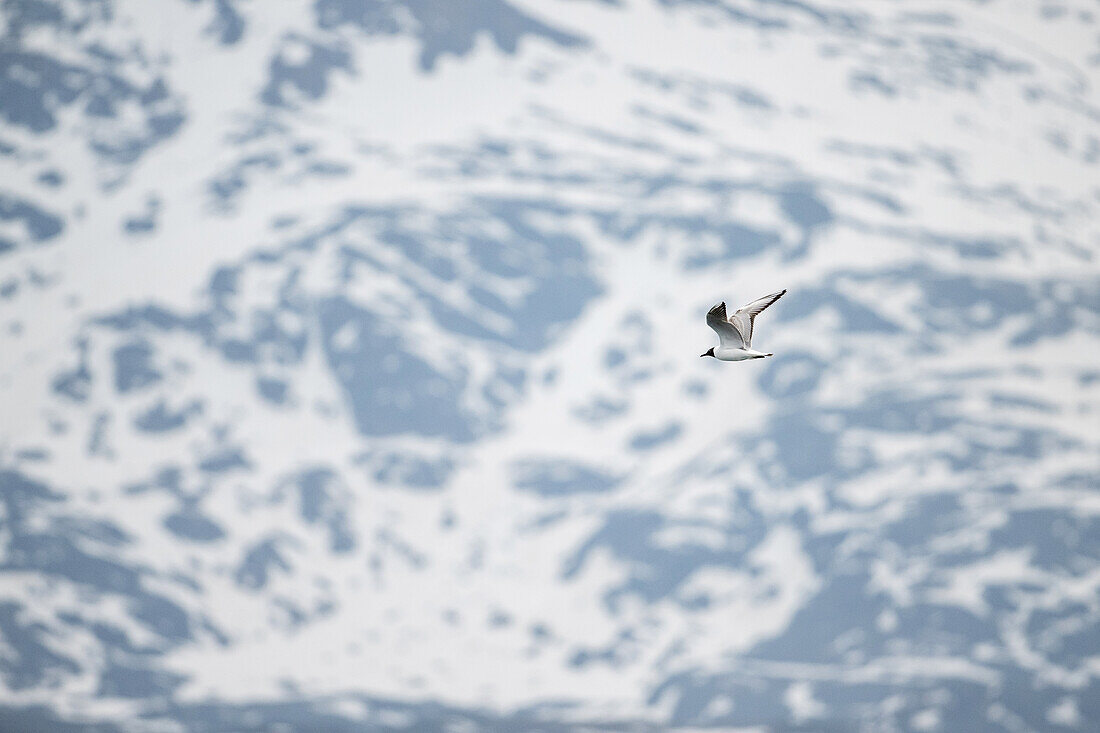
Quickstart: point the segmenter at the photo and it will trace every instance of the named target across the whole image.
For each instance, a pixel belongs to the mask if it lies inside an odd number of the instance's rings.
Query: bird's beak
[[[708,353],[704,353],[700,355],[700,357],[704,357],[708,355]]]

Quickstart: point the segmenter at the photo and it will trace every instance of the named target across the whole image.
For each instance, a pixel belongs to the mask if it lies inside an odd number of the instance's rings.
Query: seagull
[[[710,308],[705,321],[719,335],[720,343],[717,349],[711,348],[699,357],[711,356],[724,361],[738,361],[768,357],[774,354],[756,351],[751,348],[751,342],[755,317],[785,294],[787,290],[783,290],[760,298],[738,309],[731,317],[727,317],[725,301]]]

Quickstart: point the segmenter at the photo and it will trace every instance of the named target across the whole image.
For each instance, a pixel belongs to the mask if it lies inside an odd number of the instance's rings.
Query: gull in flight
[[[720,343],[718,347],[710,349],[700,357],[711,356],[724,361],[738,361],[772,356],[773,354],[756,351],[751,348],[751,342],[755,317],[785,294],[786,289],[760,298],[738,309],[731,317],[727,317],[725,301],[710,308],[705,321],[719,335]]]

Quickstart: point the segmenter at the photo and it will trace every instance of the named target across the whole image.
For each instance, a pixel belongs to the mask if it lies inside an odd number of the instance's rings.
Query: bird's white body
[[[720,347],[714,349],[713,356],[718,359],[724,361],[739,361],[758,358],[762,358],[773,355],[770,353],[763,353],[752,349],[738,348],[726,348]]]
[[[751,343],[755,317],[785,294],[786,289],[758,299],[740,308],[732,316],[727,317],[725,303],[721,302],[711,308],[706,317],[707,324],[719,335],[720,345],[709,350],[700,356],[710,356],[723,361],[740,361],[767,357],[773,354],[752,350]]]

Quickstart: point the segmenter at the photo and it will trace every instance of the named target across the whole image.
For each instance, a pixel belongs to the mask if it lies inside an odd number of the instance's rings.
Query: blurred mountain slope
[[[762,727],[769,730],[1092,730],[1098,687],[1100,305],[1096,9],[1082,3],[587,2],[171,2],[4,2],[0,74],[0,380],[5,414],[0,449],[1,722],[21,729],[349,729]],[[761,318],[754,340],[776,357],[733,366],[697,358],[715,339],[701,317],[714,301],[743,302],[785,286],[790,293]]]

